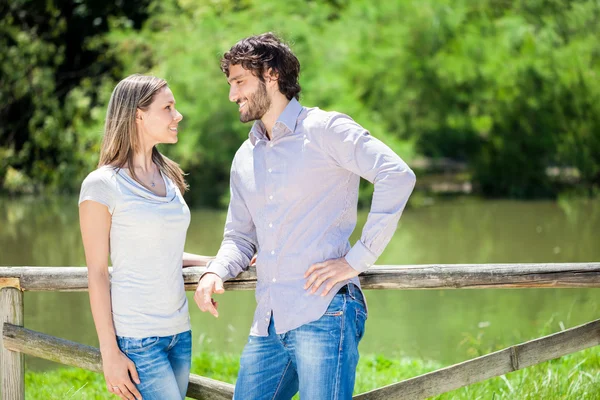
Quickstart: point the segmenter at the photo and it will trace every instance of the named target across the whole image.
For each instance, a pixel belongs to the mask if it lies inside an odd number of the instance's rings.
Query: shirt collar
[[[293,97],[276,121],[275,126],[282,125],[287,133],[293,133],[295,130],[298,117],[302,109],[301,104]],[[249,137],[254,146],[257,140],[267,140],[266,129],[261,120],[254,121],[254,123],[250,132]],[[280,135],[277,135],[275,131],[273,138]]]

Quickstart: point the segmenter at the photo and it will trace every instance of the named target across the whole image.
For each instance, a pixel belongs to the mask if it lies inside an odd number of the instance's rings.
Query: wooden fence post
[[[1,372],[2,400],[25,400],[24,377],[24,363],[23,354],[5,349],[2,339],[0,337]],[[18,281],[16,287],[3,287],[0,291],[0,313],[2,320],[2,324],[7,323],[19,326],[23,326],[24,313],[23,308],[23,292],[19,290]]]

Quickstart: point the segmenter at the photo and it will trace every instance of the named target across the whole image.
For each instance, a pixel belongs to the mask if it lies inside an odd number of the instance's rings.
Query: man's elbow
[[[412,191],[416,183],[416,176],[413,170],[405,164],[403,165],[399,165],[396,170],[394,175],[397,181],[396,186],[400,189],[404,190],[404,189],[408,188]]]
[[[416,175],[412,169],[408,168],[407,168],[405,172],[406,174],[406,178],[409,185],[410,183],[411,188],[414,188],[416,183]]]

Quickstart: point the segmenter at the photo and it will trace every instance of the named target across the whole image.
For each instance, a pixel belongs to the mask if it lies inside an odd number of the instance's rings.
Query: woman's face
[[[184,117],[175,109],[175,100],[172,92],[169,87],[165,86],[156,93],[153,101],[146,111],[138,110],[138,128],[143,142],[153,145],[161,143],[176,143],[178,140],[178,124]]]

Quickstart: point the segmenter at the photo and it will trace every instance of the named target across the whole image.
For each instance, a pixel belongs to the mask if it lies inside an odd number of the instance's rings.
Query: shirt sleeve
[[[249,263],[256,251],[257,247],[257,243],[256,228],[250,213],[243,199],[238,182],[238,177],[235,171],[235,160],[231,171],[230,186],[231,196],[224,231],[224,238],[220,248],[214,260],[210,262],[206,271],[219,275],[224,281],[230,279],[234,278],[243,271],[248,269]]]
[[[116,203],[116,193],[114,177],[112,173],[106,173],[109,171],[97,170],[88,175],[83,182],[81,187],[78,205],[89,200],[105,205],[108,209],[109,213],[112,215],[114,211]]]
[[[355,269],[360,272],[364,271],[373,265],[382,253],[394,234],[399,220],[415,185],[416,178],[414,173],[403,160],[381,141],[371,136],[369,132],[346,115],[335,113],[328,117],[324,122],[323,144],[326,151],[340,167],[358,175],[374,184],[374,190],[371,208],[362,232],[361,238],[350,250],[345,257],[347,262]]]

